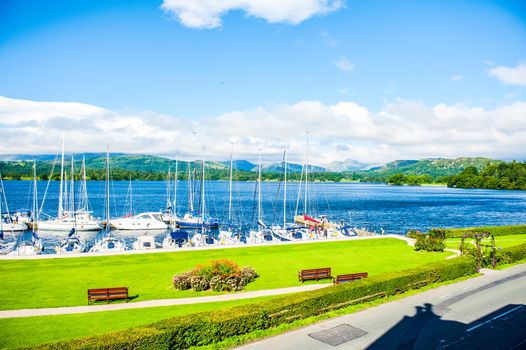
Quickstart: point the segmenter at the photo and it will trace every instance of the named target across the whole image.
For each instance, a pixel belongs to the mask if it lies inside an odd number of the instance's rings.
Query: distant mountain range
[[[313,165],[309,165],[309,172],[313,173],[334,172],[340,173],[345,172],[352,172],[360,179],[368,181],[384,181],[389,176],[399,173],[421,175],[428,174],[434,179],[444,176],[451,176],[459,173],[467,167],[473,166],[480,170],[490,163],[500,163],[504,161],[480,158],[460,157],[462,158],[450,159],[433,158],[418,160],[397,160],[381,166],[376,166],[350,159],[331,163],[326,168]],[[152,173],[166,173],[169,167],[174,171],[176,160],[158,156],[117,153],[111,153],[111,169]],[[12,164],[18,162],[26,164],[34,159],[48,168],[57,155],[29,155],[25,154],[19,155],[7,154],[9,155],[0,155],[0,159]],[[105,168],[105,153],[86,153],[84,154],[75,154],[75,158],[78,162],[85,156],[87,168],[99,170]],[[257,165],[247,160],[235,160],[233,163],[236,170],[248,172],[257,172]],[[263,164],[262,171],[268,173],[283,173],[283,166],[281,162]],[[208,160],[207,165],[209,169],[222,170],[228,170],[229,161],[216,162]],[[287,163],[288,173],[299,173],[303,170],[301,164]],[[179,171],[186,171],[189,162],[179,161]],[[192,167],[200,167],[200,161],[194,161]],[[69,164],[70,155],[66,156]]]

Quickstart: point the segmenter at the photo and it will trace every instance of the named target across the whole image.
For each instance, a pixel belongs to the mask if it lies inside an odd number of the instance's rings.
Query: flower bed
[[[258,277],[257,271],[250,267],[245,267],[242,269],[234,262],[230,260],[215,260],[207,265],[198,265],[193,270],[174,276],[173,281],[174,287],[179,290],[186,290],[191,288],[195,291],[204,291],[210,289],[217,292],[226,291],[238,291],[243,289],[246,285]]]

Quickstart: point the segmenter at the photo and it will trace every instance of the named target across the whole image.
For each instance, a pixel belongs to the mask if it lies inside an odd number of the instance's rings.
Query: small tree
[[[444,242],[445,236],[445,230],[441,229],[431,229],[427,234],[423,234],[418,231],[415,235],[416,236],[415,249],[417,251],[421,250],[430,251],[440,251],[438,252],[444,251],[445,246]]]

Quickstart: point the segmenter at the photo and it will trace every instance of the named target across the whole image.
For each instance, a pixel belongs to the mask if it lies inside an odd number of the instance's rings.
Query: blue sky
[[[441,156],[430,151],[415,152],[402,141],[390,144],[381,131],[381,118],[387,114],[423,128],[434,126],[414,121],[429,118],[442,105],[472,111],[480,108],[490,120],[495,111],[513,105],[515,118],[526,117],[522,103],[526,98],[522,66],[526,61],[526,6],[523,1],[368,1],[293,0],[269,1],[264,9],[250,4],[252,0],[236,0],[238,7],[231,9],[221,1],[195,0],[203,6],[197,12],[179,0],[153,1],[5,1],[0,2],[0,95],[6,98],[36,102],[76,102],[99,107],[107,111],[148,121],[152,114],[168,118],[164,123],[181,125],[194,130],[204,124],[228,119],[237,124],[260,118],[297,119],[297,124],[284,132],[273,129],[291,139],[292,130],[302,129],[301,104],[315,101],[322,106],[309,106],[308,111],[333,121],[317,108],[330,108],[346,101],[364,108],[375,125],[374,136],[362,137],[349,130],[349,135],[311,132],[314,144],[326,146],[331,159],[352,158],[373,162],[386,161],[393,157]],[[302,144],[305,130],[300,130],[296,141],[257,140],[257,130],[244,129],[245,135],[224,133],[225,151],[233,137],[241,144],[242,155],[254,155],[248,148],[264,148],[270,155],[285,143]],[[463,133],[462,139],[470,138],[473,143],[444,149],[443,156],[473,155],[518,158],[524,154],[508,145],[476,148],[477,138]],[[193,153],[181,144],[168,148],[160,148],[158,154]],[[131,151],[156,152],[155,144],[141,139],[145,146]],[[343,125],[354,129],[367,127],[362,118]],[[0,118],[7,118],[19,112],[5,107],[0,110]],[[315,9],[301,18],[296,17],[309,4]],[[45,144],[25,148],[29,151],[48,150]],[[89,148],[87,140],[72,146],[78,150]],[[447,124],[448,135],[456,130],[455,125]],[[509,129],[496,125],[496,131],[506,133]],[[15,149],[13,145],[0,150],[8,153]],[[476,122],[468,115],[461,123]],[[436,116],[434,122],[450,118]],[[210,137],[211,130],[201,132]],[[282,112],[288,108],[297,112]],[[484,139],[489,144],[497,142]]]

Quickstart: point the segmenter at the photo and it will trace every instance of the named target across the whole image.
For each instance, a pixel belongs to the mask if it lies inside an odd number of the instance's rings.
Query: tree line
[[[497,189],[516,190],[526,190],[526,162],[519,162],[513,161],[509,163],[489,164],[480,171],[474,167],[467,167],[459,174],[450,177],[448,183],[447,182],[448,187],[467,188]]]

